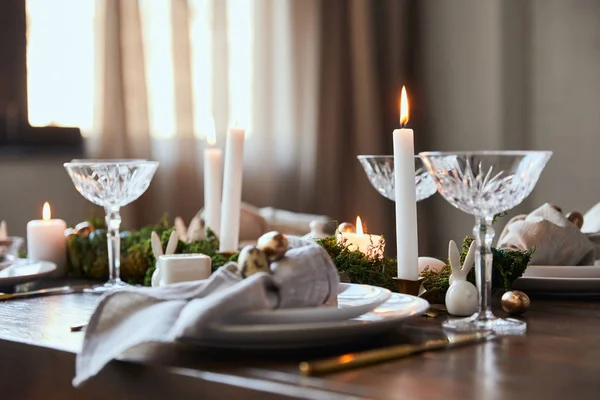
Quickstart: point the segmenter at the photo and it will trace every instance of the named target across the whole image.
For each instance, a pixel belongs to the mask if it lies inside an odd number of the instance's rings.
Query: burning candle
[[[210,148],[205,149],[204,154],[204,214],[205,228],[208,227],[218,235],[220,231],[221,209],[222,182],[223,174],[222,166],[223,160],[223,154],[222,150],[214,147],[216,143],[216,134],[213,119],[211,129],[207,138],[207,142]]]
[[[356,232],[338,232],[337,237],[338,243],[348,246],[349,250],[353,251],[357,250],[370,257],[377,258],[383,257],[384,249],[384,242],[381,236],[368,234],[364,230],[361,219],[357,215],[356,224]]]
[[[243,129],[235,128],[231,128],[228,133],[226,145],[223,188],[221,214],[220,233],[220,246],[219,251],[223,253],[233,253],[238,251],[239,243],[239,236],[241,204],[243,165],[243,149],[245,134]]]
[[[413,130],[404,128],[409,119],[409,105],[405,88],[403,86],[400,104],[400,121],[401,129],[394,130],[393,137],[395,181],[395,202],[397,245],[397,270],[398,278],[414,281],[418,279],[418,246],[417,223],[416,197],[414,171],[414,153]]]
[[[43,205],[42,220],[33,220],[28,222],[27,227],[27,248],[28,258],[33,260],[48,261],[54,262],[57,266],[54,276],[59,277],[64,275],[66,271],[66,241],[64,233],[67,226],[65,221],[58,219],[51,219],[51,211],[49,203],[47,202]]]

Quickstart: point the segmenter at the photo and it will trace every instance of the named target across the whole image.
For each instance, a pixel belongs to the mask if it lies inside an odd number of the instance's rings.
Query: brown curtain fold
[[[321,29],[319,121],[317,170],[319,175],[317,197],[319,211],[332,216],[340,221],[353,221],[359,214],[370,232],[382,234],[387,238],[387,254],[395,255],[394,204],[379,194],[370,184],[356,157],[361,154],[392,155],[392,131],[399,126],[398,103],[402,83],[410,89],[415,79],[410,75],[411,54],[407,52],[409,42],[415,39],[415,25],[409,22],[414,16],[413,1],[379,1],[353,0],[349,1],[321,1]]]

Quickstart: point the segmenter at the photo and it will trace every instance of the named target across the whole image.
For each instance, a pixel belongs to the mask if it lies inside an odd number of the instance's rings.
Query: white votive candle
[[[413,130],[404,128],[394,130],[393,135],[395,191],[396,232],[397,238],[397,269],[398,279],[418,280],[418,242],[416,201]],[[400,123],[403,128],[409,117],[407,95],[403,86],[400,107]]]
[[[382,258],[384,254],[384,243],[382,240],[382,236],[364,233],[362,223],[360,217],[357,217],[356,224],[356,233],[348,232],[338,232],[337,237],[337,241],[339,244],[347,246],[349,250],[353,251],[357,251],[357,250],[371,258]]]
[[[43,219],[29,221],[27,225],[27,255],[29,259],[34,260],[54,262],[57,266],[57,270],[52,275],[58,277],[65,275],[66,271],[66,239],[64,233],[67,226],[65,221],[60,219],[51,219],[50,205],[46,202],[43,207]]]
[[[238,251],[239,243],[240,216],[243,172],[243,149],[245,134],[244,129],[232,128],[228,131],[225,155],[224,175],[221,208],[221,220],[219,233],[220,243],[219,251],[225,253],[233,253]]]

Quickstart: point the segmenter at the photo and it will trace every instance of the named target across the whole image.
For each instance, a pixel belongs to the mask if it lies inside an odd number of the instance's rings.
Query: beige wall
[[[530,210],[544,202],[559,204],[567,211],[574,209],[585,211],[600,200],[599,174],[594,167],[600,148],[600,2],[593,0],[496,0],[482,1],[466,0],[438,1],[428,0],[421,3],[420,38],[421,48],[420,71],[428,106],[424,133],[431,150],[506,149],[529,149],[552,150],[554,155],[532,195],[519,209]],[[432,254],[445,255],[448,240],[461,238],[472,230],[473,218],[454,209],[436,196],[429,205],[434,227],[427,248]]]
[[[62,165],[66,160],[59,158],[20,158],[16,159],[4,159],[0,161],[0,219],[7,220],[10,235],[25,236],[27,222],[32,219],[41,219],[42,204],[46,201],[51,203],[53,217],[64,219],[69,224],[74,224],[86,219],[95,212],[101,216],[102,210],[95,207],[78,194]]]

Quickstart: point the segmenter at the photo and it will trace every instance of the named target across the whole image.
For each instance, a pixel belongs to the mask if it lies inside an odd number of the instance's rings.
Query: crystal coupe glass
[[[357,157],[373,187],[381,194],[390,200],[395,201],[394,159],[394,156],[390,155],[379,156],[373,155],[359,155]],[[436,188],[432,178],[423,164],[423,162],[419,156],[415,156],[415,174],[416,196],[417,202],[425,199],[431,196],[436,192]]]
[[[526,323],[520,320],[496,318],[491,310],[491,283],[493,255],[491,249],[494,233],[492,222],[494,215],[512,209],[523,201],[531,192],[535,186],[541,173],[553,153],[543,151],[480,151],[476,152],[456,152],[452,153],[432,152],[419,153],[432,176],[438,191],[451,205],[475,217],[476,223],[473,231],[476,242],[476,280],[479,293],[478,311],[472,317],[445,321],[444,327],[450,330],[464,332],[492,332],[500,334],[520,334],[526,332]]]
[[[132,202],[138,198],[147,190],[159,163],[157,162],[136,159],[110,160],[74,160],[64,165],[77,190],[84,198],[97,205],[104,207],[106,214],[109,272],[109,281],[102,285],[95,286],[92,290],[96,292],[102,292],[120,289],[131,286],[120,280],[120,238],[119,229],[121,221],[120,208]]]

